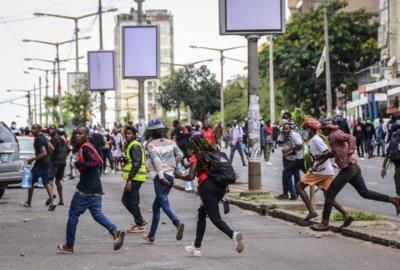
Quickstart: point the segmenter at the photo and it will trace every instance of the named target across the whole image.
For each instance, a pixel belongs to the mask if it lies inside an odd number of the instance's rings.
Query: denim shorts
[[[38,183],[39,177],[42,178],[43,185],[45,185],[49,184],[49,174],[48,172],[49,168],[47,167],[40,168],[36,167],[33,167],[32,170],[32,184]]]

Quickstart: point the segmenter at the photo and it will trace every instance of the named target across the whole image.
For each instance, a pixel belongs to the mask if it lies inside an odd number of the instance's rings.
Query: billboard
[[[219,0],[220,34],[223,35],[262,35],[278,33],[283,33],[285,30],[285,0]]]
[[[140,25],[138,26],[126,26],[122,27],[122,50],[123,78],[144,79],[154,79],[159,78],[160,74],[159,69],[160,69],[159,42],[159,30],[158,26],[150,25]]]
[[[88,51],[88,86],[89,90],[97,91],[114,90],[115,88],[115,72],[114,51],[105,51]]]
[[[75,92],[75,87],[80,87],[76,85],[86,77],[86,73],[84,72],[68,72],[67,75],[67,88],[69,92]],[[86,83],[85,85],[82,85],[83,89],[86,87]]]

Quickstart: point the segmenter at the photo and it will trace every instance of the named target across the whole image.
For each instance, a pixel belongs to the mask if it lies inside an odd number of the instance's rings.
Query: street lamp
[[[31,42],[43,44],[47,45],[51,45],[56,47],[56,58],[58,77],[58,90],[59,106],[59,110],[60,124],[64,126],[64,122],[62,110],[61,88],[60,66],[59,55],[59,45],[64,45],[75,41],[77,40],[69,40],[61,42],[52,42],[36,40],[27,39],[23,39],[23,42]],[[78,40],[88,39],[91,37],[89,36],[85,36],[87,37],[78,38]]]
[[[97,15],[99,15],[99,12],[96,12],[75,17],[62,15],[43,13],[37,13],[39,12],[32,14],[35,16],[43,16],[54,17],[58,18],[65,19],[73,20],[75,25],[75,31],[74,29],[75,34],[75,38],[76,62],[76,72],[79,72],[79,54],[78,39],[79,41],[78,33],[79,35],[78,21],[82,19]],[[119,9],[114,8],[106,10],[100,12],[102,13],[113,12],[114,12],[118,10]]]
[[[223,128],[224,126],[224,76],[223,71],[224,61],[225,57],[223,52],[241,48],[246,48],[246,46],[237,46],[223,49],[206,47],[191,45],[188,47],[195,49],[202,49],[207,50],[216,51],[220,53],[220,62],[221,74],[220,93],[220,100],[221,120],[221,124]]]
[[[27,93],[26,96],[28,100],[28,120],[29,126],[32,126],[32,119],[31,102],[31,93],[29,92],[33,91],[35,94],[35,91],[38,89],[34,88],[32,89],[27,90],[19,89],[8,89],[5,91],[10,92],[23,92]]]
[[[53,76],[53,98],[55,95],[56,90],[55,81],[55,74],[57,73],[56,70],[56,58],[55,60],[51,60],[38,58],[24,58],[25,61],[39,61],[43,62],[52,63],[53,64],[53,68],[52,72]],[[60,63],[62,62],[66,62],[71,61],[76,59],[74,58],[69,58],[65,59],[59,59]],[[83,59],[85,57],[81,56],[80,55],[79,59]],[[62,70],[66,70],[63,68],[59,69]]]

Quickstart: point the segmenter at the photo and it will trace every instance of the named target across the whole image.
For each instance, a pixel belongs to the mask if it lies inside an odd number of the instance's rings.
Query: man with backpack
[[[382,178],[386,176],[387,170],[387,165],[389,161],[393,163],[395,168],[394,177],[395,186],[396,190],[396,194],[400,196],[400,129],[396,130],[392,134],[387,151],[387,154],[384,160],[382,167],[381,174]]]

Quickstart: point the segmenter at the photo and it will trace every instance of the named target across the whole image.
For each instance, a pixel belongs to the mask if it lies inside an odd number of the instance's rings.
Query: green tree
[[[95,101],[96,103],[96,95],[88,90],[88,81],[86,77],[80,79],[73,87],[74,91],[65,94],[63,98],[64,113],[72,115],[71,119],[73,125],[86,125],[93,112]]]
[[[248,103],[247,81],[247,77],[243,76],[238,76],[228,81],[226,86],[224,90],[224,118],[226,123],[228,124],[233,122],[233,120],[238,120],[240,121],[247,117]]]
[[[160,88],[160,93],[158,101],[162,108],[167,111],[177,110],[178,116],[179,121],[181,117],[181,109],[182,105],[186,104],[188,91],[192,91],[191,81],[194,76],[194,69],[189,67],[185,67],[174,72],[162,80]]]
[[[318,79],[315,75],[316,67],[323,51],[324,43],[323,10],[321,6],[306,13],[295,14],[288,25],[285,34],[278,36],[274,39],[274,64],[277,92],[282,94],[278,103],[285,109],[302,108],[305,112],[318,116],[326,110],[325,83],[325,77],[323,73]],[[328,4],[330,56],[333,96],[333,102],[335,102],[335,89],[339,88],[342,83],[346,85],[346,89],[356,89],[357,83],[355,72],[376,63],[379,58],[379,51],[377,47],[377,36],[378,24],[373,18],[377,15],[361,9],[351,12],[346,12],[342,9],[348,5],[347,1],[341,0]],[[261,78],[267,78],[269,52],[267,47],[262,50],[259,58]],[[350,90],[347,94],[351,96]]]
[[[163,79],[160,89],[160,96],[158,101],[164,110],[169,111],[176,109],[178,112],[178,120],[180,120],[180,108],[183,106],[189,106],[194,118],[202,121],[206,118],[208,114],[212,114],[219,110],[219,105],[220,101],[219,90],[220,84],[215,80],[215,75],[210,72],[206,66],[202,66],[199,68],[195,68],[192,66],[188,66],[175,72]]]
[[[44,98],[45,108],[46,108],[45,115],[48,115],[51,120],[52,123],[58,126],[60,123],[58,108],[59,101],[58,96],[51,97],[49,96]]]
[[[207,67],[203,65],[199,68],[194,70],[192,81],[193,81],[191,91],[187,95],[186,105],[188,105],[195,119],[203,121],[207,119],[208,115],[219,111],[220,107],[220,83],[216,81],[215,74],[211,73]]]

